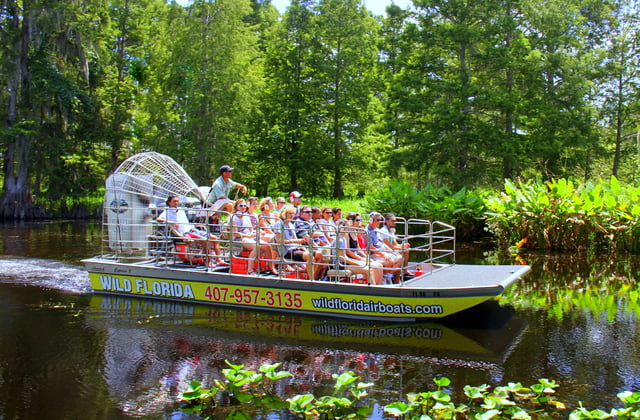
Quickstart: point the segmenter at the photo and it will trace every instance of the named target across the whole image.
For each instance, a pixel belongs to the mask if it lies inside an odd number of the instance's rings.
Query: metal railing
[[[196,236],[180,234],[170,223],[157,221],[157,217],[164,210],[147,207],[132,208],[115,202],[105,206],[103,225],[103,257],[124,263],[147,264],[170,267],[185,267],[232,275],[245,275],[251,268],[245,269],[252,260],[245,252],[251,252],[250,240],[244,244],[233,236],[238,227],[232,221],[238,216],[228,212],[180,207],[188,216],[193,227],[200,233]],[[285,258],[285,229],[297,229],[275,216],[266,216],[255,214],[256,225],[250,230],[255,236],[254,245],[256,249],[255,258],[257,275],[266,268],[273,267],[278,270],[277,276],[283,278],[305,278],[313,280],[358,282],[362,284],[379,283],[380,263],[385,263],[386,259],[375,255],[371,252],[372,235],[364,223],[360,226],[349,224],[333,227],[333,233],[312,223],[308,225],[309,243],[302,246],[305,252],[306,261],[295,261]],[[455,227],[442,222],[417,219],[405,219],[396,217],[396,231],[392,239],[400,248],[386,251],[396,259],[403,257],[400,266],[382,266],[383,276],[391,274],[394,282],[402,282],[417,276],[427,275],[439,269],[455,263]],[[359,255],[363,262],[357,266],[347,263],[348,255]],[[318,237],[330,235],[331,245],[321,246]],[[215,265],[219,259],[230,265]],[[299,231],[302,223],[298,219]],[[343,241],[334,239],[342,237]]]

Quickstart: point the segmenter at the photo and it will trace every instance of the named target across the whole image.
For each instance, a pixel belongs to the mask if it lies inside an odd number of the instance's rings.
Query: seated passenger
[[[295,208],[296,212],[296,216],[299,216],[300,212],[300,206],[302,197],[302,193],[301,193],[297,191],[292,191],[289,195],[290,204]]]
[[[336,238],[336,226],[335,222],[332,217],[333,211],[331,207],[325,206],[319,210],[321,216],[316,221],[316,223],[323,232],[325,237],[331,242]]]
[[[309,279],[315,279],[314,272],[313,263],[308,263],[310,258],[310,254],[307,248],[310,242],[310,234],[307,232],[301,236],[297,236],[296,224],[294,220],[296,216],[296,209],[291,205],[285,205],[280,212],[280,220],[274,228],[279,254],[288,260],[303,262],[307,262],[307,271]],[[322,254],[317,250],[314,254],[314,262],[320,262],[322,258]]]
[[[342,209],[339,207],[336,207],[332,208],[332,219],[335,227],[338,223],[342,218]]]
[[[357,233],[355,235],[351,234],[349,235],[353,238],[358,240],[358,247],[363,250],[366,250],[367,247],[366,242],[366,232],[363,228],[361,215],[357,211],[349,214],[348,218],[351,222],[352,226],[358,229]]]
[[[347,255],[351,258],[365,262],[367,261],[367,257],[365,249],[366,247],[366,240],[364,243],[364,247],[360,244],[359,237],[366,237],[365,230],[358,221],[358,225],[354,222],[354,218],[349,215],[348,218],[339,223],[345,223],[349,227],[347,237]]]
[[[263,241],[271,244],[273,258],[278,261],[279,256],[275,241],[275,233],[274,229],[277,223],[280,219],[274,215],[271,211],[274,207],[271,197],[265,197],[260,202],[259,206],[260,212],[258,216],[258,220],[260,236]],[[276,263],[274,262],[274,267]]]
[[[311,235],[313,239],[313,246],[318,247],[323,247],[329,244],[328,238],[325,237],[323,232],[314,222],[312,218],[313,211],[311,207],[306,204],[299,209],[299,215],[295,220],[296,233],[299,238],[302,237],[305,233]]]
[[[257,210],[259,205],[257,197],[249,197],[247,200],[247,209],[246,213],[248,214],[251,219],[252,226],[257,229],[258,223],[258,217],[256,213],[256,209]]]
[[[319,206],[311,206],[312,215],[311,219],[314,221],[315,221],[320,218],[321,218],[321,211]]]
[[[275,235],[273,228],[278,220],[276,215],[275,217],[272,212],[274,205],[271,197],[265,197],[260,201],[259,206],[260,213],[259,213],[258,217],[260,229],[260,234],[263,239],[268,242],[273,242]]]
[[[239,199],[235,204],[235,212],[232,216],[232,229],[234,241],[242,246],[244,250],[250,251],[248,258],[248,274],[252,275],[256,274],[255,269],[255,261],[258,251],[258,243],[259,247],[260,255],[265,255],[271,274],[278,274],[275,265],[275,261],[269,243],[263,241],[257,238],[257,231],[253,228],[250,216],[247,212],[247,204],[243,199]]]
[[[361,274],[365,276],[370,284],[377,285],[383,284],[383,264],[372,260],[367,264],[366,260],[350,257],[349,251],[356,251],[349,245],[349,234],[353,233],[357,230],[350,226],[347,220],[339,221],[338,232],[337,258],[333,262],[338,265],[340,269],[346,269],[355,274]]]
[[[385,270],[385,274],[390,273],[393,275],[395,283],[399,283],[401,274],[402,256],[392,251],[380,238],[378,229],[384,218],[377,212],[372,212],[369,217],[369,222],[366,227],[367,241],[367,251],[370,252],[371,258],[372,260],[381,262]]]
[[[216,262],[217,265],[229,265],[221,259],[219,245],[217,241],[218,239],[215,235],[209,234],[204,230],[197,229],[194,225],[190,223],[184,210],[178,208],[180,201],[177,196],[169,196],[166,201],[168,207],[158,216],[156,220],[161,223],[166,223],[179,236],[194,239],[202,248],[205,255],[209,255],[209,247],[212,243],[215,252]],[[209,265],[212,265],[210,261]]]
[[[403,270],[407,267],[409,259],[409,250],[410,246],[409,242],[399,243],[396,234],[396,216],[391,213],[386,213],[384,216],[384,225],[379,230],[379,236],[390,249],[401,254],[403,258]]]
[[[299,215],[295,220],[295,224],[296,234],[299,239],[309,235],[311,239],[308,243],[313,251],[314,258],[312,266],[317,265],[314,276],[309,278],[317,279],[321,279],[328,268],[322,263],[330,261],[331,250],[329,247],[329,242],[322,232],[312,220],[312,211],[310,206],[304,204],[299,211]],[[323,259],[323,253],[326,253],[327,259]]]
[[[284,198],[285,197],[277,197],[276,200],[276,204],[275,209],[272,209],[273,214],[275,217],[279,217],[279,213],[284,206],[285,206],[286,202]]]

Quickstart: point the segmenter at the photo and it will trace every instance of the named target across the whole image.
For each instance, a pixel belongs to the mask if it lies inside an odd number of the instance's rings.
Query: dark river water
[[[313,391],[317,396],[330,393],[333,382],[331,374],[350,370],[375,384],[369,395],[379,405],[372,418],[384,418],[379,406],[402,398],[408,392],[432,390],[433,378],[448,376],[454,394],[466,385],[500,385],[515,381],[529,386],[542,377],[558,381],[557,397],[572,409],[580,400],[588,409],[619,407],[615,394],[623,390],[640,391],[640,314],[637,281],[640,265],[638,256],[538,255],[521,256],[533,267],[529,276],[512,289],[508,300],[495,301],[441,322],[396,325],[359,323],[127,298],[113,298],[92,294],[80,260],[100,252],[100,230],[98,224],[85,222],[51,222],[0,226],[0,419],[109,419],[132,418],[170,419],[193,418],[181,413],[176,400],[194,378],[208,385],[219,376],[225,359],[256,370],[263,363],[284,362],[282,367],[294,374],[277,389],[285,396]],[[458,263],[513,262],[513,256],[499,256],[486,245],[461,244],[458,254]],[[280,418],[277,412],[256,414],[255,418]]]

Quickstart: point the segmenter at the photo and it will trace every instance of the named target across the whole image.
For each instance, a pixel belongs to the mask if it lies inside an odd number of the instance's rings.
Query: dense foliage
[[[475,239],[488,232],[498,241],[501,249],[535,249],[581,251],[640,252],[640,188],[627,184],[621,184],[615,176],[605,181],[583,183],[564,178],[543,181],[539,178],[529,181],[517,181],[505,180],[503,192],[491,193],[463,188],[455,192],[444,186],[437,188],[431,184],[418,191],[405,181],[394,181],[370,193],[361,205],[368,211],[392,212],[404,218],[419,218],[444,221],[457,227],[457,236],[462,239]]]
[[[640,187],[622,186],[614,176],[607,182],[577,184],[569,179],[558,179],[544,182],[540,180],[512,182],[507,180],[504,185],[504,192],[486,200],[488,229],[505,245],[520,243],[522,247],[555,250],[600,250],[637,252],[640,248]]]
[[[416,0],[408,11],[392,5],[384,16],[371,16],[360,0],[294,0],[282,16],[268,0],[193,0],[187,7],[165,0],[7,0],[0,3],[0,84],[0,150],[3,160],[0,217],[37,217],[33,197],[41,202],[86,196],[101,187],[106,174],[127,156],[145,149],[172,155],[201,184],[209,184],[222,162],[237,167],[236,177],[260,195],[293,189],[324,196],[361,195],[390,180],[401,179],[420,189],[429,182],[454,189],[499,185],[518,176],[593,178],[613,174],[627,181],[635,180],[637,167],[634,118],[638,116],[638,4],[633,0],[495,1],[454,2],[437,0]]]
[[[227,362],[228,368],[223,370],[224,379],[216,380],[212,388],[203,388],[199,381],[191,381],[189,388],[182,395],[183,410],[209,418],[216,414],[225,414],[228,419],[247,419],[262,407],[270,409],[286,409],[297,418],[308,419],[366,419],[373,411],[367,390],[374,384],[359,382],[357,376],[349,371],[333,375],[335,382],[333,394],[317,397],[312,394],[298,394],[283,401],[275,392],[275,382],[290,376],[290,372],[277,370],[281,363],[265,364],[256,371],[245,369],[243,365],[235,365]],[[540,378],[537,383],[525,388],[520,382],[492,388],[486,385],[464,387],[465,402],[455,403],[449,389],[450,379],[443,377],[434,379],[436,390],[407,394],[406,400],[389,403],[383,407],[386,415],[408,419],[530,419],[557,418],[566,405],[554,398],[555,389],[559,386],[555,381]],[[606,412],[601,409],[589,410],[581,405],[568,414],[568,419],[603,419],[614,417],[621,419],[639,418],[640,414],[640,393],[625,391],[617,395],[623,406]]]
[[[486,210],[483,193],[463,188],[454,192],[446,186],[437,187],[432,184],[428,184],[420,190],[415,190],[409,183],[402,181],[392,181],[386,186],[371,192],[363,204],[368,211],[374,210],[383,213],[390,212],[407,219],[416,218],[431,220],[438,220],[455,226],[458,238],[467,240],[484,236],[484,214]]]

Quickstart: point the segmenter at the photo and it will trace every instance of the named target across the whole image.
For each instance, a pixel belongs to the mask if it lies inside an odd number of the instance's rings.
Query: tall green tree
[[[89,67],[79,17],[79,2],[30,0],[21,2],[9,1],[2,3],[3,30],[0,34],[3,47],[2,74],[9,93],[1,96],[6,114],[2,127],[3,137],[3,193],[0,202],[0,218],[30,218],[41,214],[34,206],[32,192],[46,191],[49,197],[73,192],[73,184],[67,183],[65,188],[57,185],[56,169],[66,164],[65,156],[85,153],[89,151],[78,137],[92,128],[91,123],[95,116],[95,106],[88,93]]]
[[[381,101],[387,110],[382,117],[383,123],[382,129],[389,137],[390,145],[396,150],[400,145],[400,127],[401,113],[398,106],[406,93],[405,86],[402,80],[402,72],[406,65],[411,46],[405,44],[410,37],[406,34],[410,13],[396,5],[392,4],[386,8],[387,16],[381,19],[380,40],[381,45],[378,60],[378,70],[379,82],[376,86],[377,93],[382,97]]]
[[[318,70],[314,82],[318,88],[319,100],[319,126],[327,141],[321,141],[319,146],[328,151],[328,159],[320,159],[321,165],[315,175],[332,174],[332,197],[343,197],[345,193],[345,182],[346,174],[354,175],[353,155],[357,153],[367,127],[370,122],[369,107],[374,91],[373,86],[375,63],[378,51],[378,25],[359,0],[320,0],[316,22],[319,40],[315,45],[320,48],[314,52],[316,66]]]
[[[316,75],[311,61],[314,41],[314,37],[312,4],[310,0],[293,0],[284,15],[280,23],[275,25],[270,33],[265,63],[265,88],[260,98],[262,121],[257,143],[254,148],[253,159],[270,162],[270,166],[262,169],[270,176],[256,180],[260,190],[267,192],[270,183],[276,183],[276,188],[283,190],[290,189],[295,190],[302,189],[302,176],[304,168],[312,157],[305,155],[303,146],[307,140],[320,135],[314,122],[312,86]]]
[[[282,23],[274,30],[265,67],[266,88],[261,100],[264,128],[256,159],[266,155],[275,162],[270,179],[274,182],[274,174],[286,174],[279,179],[279,189],[299,189],[308,193],[338,196],[345,196],[345,179],[352,179],[360,161],[357,155],[360,151],[366,129],[370,121],[370,103],[373,96],[373,72],[377,51],[377,23],[358,1],[300,1],[294,0],[283,17]]]
[[[527,99],[531,105],[527,115],[529,123],[523,128],[530,139],[531,148],[530,152],[538,167],[538,171],[549,177],[570,175],[574,176],[587,169],[587,161],[593,138],[592,110],[587,101],[588,94],[591,83],[586,73],[588,66],[588,35],[591,28],[589,17],[582,2],[578,1],[549,2],[545,8],[534,2],[526,3],[525,13],[529,24],[527,38],[532,48],[538,52],[540,58],[536,67],[531,63],[537,74],[528,80],[530,89]]]
[[[250,0],[221,0],[211,1],[197,0],[189,6],[184,14],[170,13],[170,21],[174,28],[166,30],[173,38],[165,61],[157,71],[165,71],[165,76],[156,78],[160,87],[151,94],[163,96],[148,101],[156,104],[163,99],[167,104],[165,109],[172,110],[171,120],[160,121],[156,119],[157,133],[165,132],[166,139],[160,143],[164,152],[174,156],[189,169],[192,176],[202,183],[208,184],[216,173],[211,169],[223,163],[237,164],[245,159],[247,138],[250,132],[250,124],[256,105],[255,95],[261,85],[262,65],[256,33],[246,18],[253,13]],[[150,133],[142,144],[155,144],[155,133]]]
[[[482,50],[490,28],[484,25],[495,11],[493,1],[456,1],[420,0],[414,2],[417,10],[413,18],[415,23],[410,24],[405,32],[405,44],[410,50],[404,63],[398,81],[405,86],[406,94],[399,98],[397,111],[403,116],[403,143],[396,153],[406,159],[391,157],[411,171],[427,171],[432,175],[456,185],[473,185],[487,169],[483,159],[484,151],[482,147],[484,115],[478,102],[483,93],[478,81],[482,68],[476,64],[477,53]]]
[[[425,172],[427,176],[457,187],[491,183],[521,174],[575,175],[575,167],[586,174],[589,169],[589,158],[597,146],[596,118],[588,98],[592,81],[592,69],[595,65],[590,50],[590,37],[602,33],[608,8],[576,1],[548,2],[543,6],[538,1],[465,1],[415,0],[416,12],[403,32],[405,57],[395,78],[398,92],[404,88],[405,95],[394,94],[398,99],[386,113],[397,116],[395,131],[402,134],[399,146],[391,155],[391,160],[413,172]]]
[[[526,136],[520,132],[528,111],[526,107],[526,80],[529,76],[530,60],[535,61],[538,56],[534,54],[522,30],[526,25],[526,19],[519,6],[521,2],[509,0],[495,2],[493,9],[488,15],[492,16],[487,23],[486,38],[477,55],[478,83],[482,90],[477,99],[479,111],[485,117],[481,119],[482,148],[492,151],[484,158],[495,169],[491,175],[497,180],[511,178],[519,174],[526,165],[528,147]]]
[[[101,105],[103,140],[109,151],[110,159],[110,168],[114,169],[122,160],[130,154],[135,145],[134,114],[137,104],[137,97],[148,71],[148,55],[157,38],[157,34],[163,21],[165,4],[163,0],[117,0],[108,3],[107,13],[100,16],[102,24],[100,32],[100,44],[96,45],[96,52],[100,58],[97,63],[100,71],[100,79],[96,86],[95,94],[99,98]]]
[[[601,117],[607,124],[606,136],[612,138],[611,143],[613,151],[612,167],[611,172],[614,176],[618,176],[624,161],[632,162],[631,167],[626,170],[635,173],[640,165],[640,145],[633,141],[636,137],[638,130],[638,125],[637,121],[640,114],[640,42],[640,20],[638,16],[640,8],[636,1],[622,1],[617,9],[617,15],[611,25],[610,30],[601,45],[605,52],[603,71],[597,85],[599,94],[598,98],[601,103]],[[629,157],[636,158],[631,161]]]

